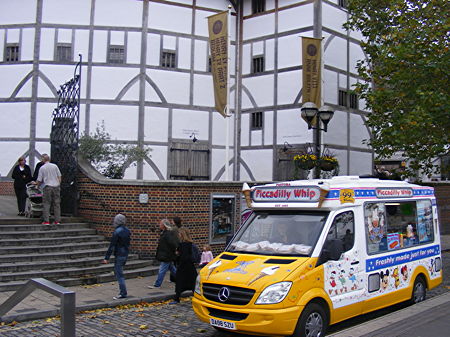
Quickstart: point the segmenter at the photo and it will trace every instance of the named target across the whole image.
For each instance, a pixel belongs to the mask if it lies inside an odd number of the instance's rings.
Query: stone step
[[[59,229],[45,231],[43,230],[38,231],[18,232],[2,232],[0,235],[1,239],[30,238],[50,238],[71,236],[86,235],[96,235],[96,230],[92,228],[81,228],[79,229],[71,229],[57,230]]]
[[[0,247],[13,246],[41,245],[45,246],[57,244],[72,243],[86,242],[99,241],[103,241],[106,239],[100,235],[82,235],[80,236],[74,236],[50,238],[45,237],[39,238],[17,239],[0,239]],[[2,237],[0,234],[0,238]]]
[[[65,251],[72,251],[88,249],[98,249],[103,248],[106,250],[109,245],[108,241],[98,241],[96,242],[89,242],[73,243],[57,245],[41,246],[12,246],[0,247],[0,255],[13,254],[35,254],[48,253],[58,251],[58,252]]]
[[[113,269],[113,264],[98,264],[97,266],[78,268],[67,268],[52,270],[32,270],[24,272],[12,273],[2,273],[0,276],[0,282],[6,282],[26,280],[33,278],[44,278],[50,280],[57,280],[63,278],[81,278],[96,277],[96,275],[108,273]],[[123,270],[138,269],[151,266],[152,261],[148,260],[130,260],[125,266]]]
[[[43,221],[42,220],[38,218],[30,218],[23,217],[19,218],[0,218],[0,225],[12,225],[19,224],[17,225],[34,224],[39,224]],[[81,222],[85,221],[85,220],[79,217],[68,217],[62,216],[61,219],[61,223]],[[50,219],[53,220],[53,218]]]
[[[50,260],[27,262],[8,262],[0,264],[0,274],[7,273],[15,273],[28,271],[33,270],[47,270],[60,269],[72,267],[78,267],[76,268],[86,267],[97,266],[104,257],[104,254],[90,257],[84,257],[80,259],[70,259]],[[138,254],[129,254],[128,259],[129,261],[138,259]],[[112,256],[110,262],[114,262],[114,258]]]
[[[46,261],[50,260],[77,259],[98,256],[103,257],[107,249],[102,248],[100,249],[95,249],[76,251],[51,252],[47,253],[35,254],[14,254],[0,255],[0,264],[1,264],[13,261],[16,263],[19,262],[27,262]]]
[[[23,225],[25,224],[18,225],[20,224],[8,225],[0,225],[0,236],[4,232],[8,232],[39,231],[43,231],[47,229],[48,225],[44,225],[40,223],[36,224],[29,224]],[[77,223],[62,223],[53,227],[59,230],[72,229],[90,228],[90,225],[87,223],[79,222]]]

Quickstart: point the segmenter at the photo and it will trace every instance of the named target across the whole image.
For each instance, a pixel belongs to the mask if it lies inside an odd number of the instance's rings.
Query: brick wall
[[[441,234],[450,235],[450,183],[446,182],[438,182],[440,183],[426,184],[435,188],[435,194],[437,201]]]
[[[0,195],[15,195],[13,184],[13,180],[8,179],[4,178],[1,178],[0,181]]]

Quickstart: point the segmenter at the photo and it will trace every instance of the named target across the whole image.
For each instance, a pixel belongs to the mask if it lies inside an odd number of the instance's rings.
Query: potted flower
[[[317,156],[313,154],[309,153],[302,153],[304,154],[299,154],[295,156],[294,157],[294,162],[297,167],[304,170],[310,170],[316,166],[317,164]]]
[[[335,169],[338,165],[338,161],[334,156],[330,155],[322,155],[319,161],[320,169],[324,171],[331,171]]]

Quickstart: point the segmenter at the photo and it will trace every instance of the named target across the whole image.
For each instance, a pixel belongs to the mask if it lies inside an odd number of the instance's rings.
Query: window
[[[369,254],[374,254],[386,252],[428,243],[434,241],[434,234],[432,210],[431,200],[422,200],[415,202],[408,201],[403,202],[366,203],[364,211],[367,241],[367,249]]]
[[[5,62],[15,62],[19,61],[19,45],[17,44],[8,44],[6,47],[5,56],[4,58]]]
[[[252,12],[253,14],[260,13],[265,11],[265,0],[252,0]]]
[[[358,98],[356,94],[354,93],[349,93],[350,98],[349,96],[350,103],[349,101],[350,107],[350,108],[354,109],[358,109]]]
[[[73,61],[72,50],[72,48],[70,44],[58,44],[56,47],[56,61],[65,62],[69,62]]]
[[[259,73],[264,72],[264,56],[254,56],[252,60],[252,73]]]
[[[110,46],[109,49],[108,58],[108,62],[111,63],[121,64],[125,63],[125,53],[124,46]]]
[[[345,107],[349,107],[353,109],[358,109],[358,98],[356,94],[352,92],[340,89],[338,95],[338,105],[341,106]]]
[[[347,105],[347,91],[343,90],[339,90],[338,99],[338,105],[346,107]]]
[[[344,248],[344,251],[348,251],[353,247],[354,243],[354,215],[352,211],[341,213],[336,216],[330,229],[327,236],[327,240],[334,240],[336,239],[341,240]]]
[[[177,142],[172,144],[170,151],[170,170],[169,179],[180,180],[209,180],[210,178],[209,172],[210,152],[206,144]]]
[[[339,0],[338,2],[339,6],[343,8],[347,8],[347,0]]]
[[[176,68],[176,55],[175,51],[163,51],[161,55],[161,67],[168,68]]]
[[[211,73],[212,71],[212,60],[210,55],[208,58],[207,72]]]
[[[251,129],[254,130],[259,130],[263,128],[263,113],[261,112],[252,112],[251,115]]]

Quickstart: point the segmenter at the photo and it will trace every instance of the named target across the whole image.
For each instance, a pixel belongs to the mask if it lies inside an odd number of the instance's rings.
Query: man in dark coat
[[[171,277],[174,280],[176,272],[175,261],[177,256],[176,251],[179,243],[179,239],[177,234],[172,229],[170,221],[168,219],[164,219],[160,221],[159,226],[161,232],[157,249],[156,254],[156,258],[160,263],[158,275],[156,280],[153,286],[148,286],[148,288],[159,288],[164,280],[165,275],[168,270],[170,271]]]
[[[107,264],[110,257],[113,252],[115,256],[114,267],[114,272],[119,285],[120,294],[112,298],[115,300],[127,297],[127,291],[123,272],[123,268],[126,263],[128,256],[131,237],[131,233],[129,229],[125,227],[126,221],[126,217],[121,214],[117,214],[114,219],[113,224],[115,227],[108,250],[102,263]]]

